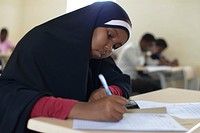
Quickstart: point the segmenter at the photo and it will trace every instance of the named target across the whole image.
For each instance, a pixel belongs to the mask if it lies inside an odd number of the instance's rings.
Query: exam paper
[[[186,129],[173,119],[170,115],[166,114],[162,114],[146,113],[125,113],[123,119],[118,122],[101,122],[95,121],[83,120],[75,119],[73,124],[73,128],[75,129],[94,130],[117,130],[136,131],[184,131],[188,130]]]
[[[152,72],[163,71],[171,70],[173,68],[169,66],[147,66],[146,68],[148,72]]]
[[[165,107],[166,107],[167,113],[173,116],[184,119],[199,119],[200,117],[200,103],[196,102],[198,103],[165,103],[157,102],[147,101],[137,100],[139,101],[135,101],[141,109],[148,108]]]

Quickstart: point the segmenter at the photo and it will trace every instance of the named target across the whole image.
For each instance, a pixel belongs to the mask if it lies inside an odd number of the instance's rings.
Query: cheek
[[[99,42],[99,38],[95,37],[93,37],[92,42],[92,49],[97,49],[99,45],[100,41]]]
[[[101,48],[106,44],[105,37],[103,34],[94,34],[92,40],[92,49],[97,49]]]

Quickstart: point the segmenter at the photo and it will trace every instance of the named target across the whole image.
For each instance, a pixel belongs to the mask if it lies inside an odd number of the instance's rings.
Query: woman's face
[[[109,56],[112,54],[113,50],[114,50],[120,47],[127,41],[128,37],[127,33],[124,30],[116,28],[107,28],[99,27],[94,30],[94,31],[92,39],[91,52],[91,57],[97,59],[110,57]]]

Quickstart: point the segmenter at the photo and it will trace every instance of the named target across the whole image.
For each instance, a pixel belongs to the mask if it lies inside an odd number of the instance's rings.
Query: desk
[[[159,79],[161,84],[161,88],[167,88],[167,81],[173,81],[179,79],[183,80],[183,86],[180,88],[184,87],[182,88],[188,89],[189,87],[189,80],[191,80],[194,76],[192,67],[188,66],[184,66],[180,67],[181,66],[176,67],[164,66],[138,66],[137,68],[136,66],[136,71],[142,71],[149,74],[153,76],[156,75]],[[174,85],[173,87],[175,87]]]
[[[200,102],[200,91],[188,90],[172,88],[166,88],[168,89],[164,89],[148,93],[135,96],[132,96],[131,99],[136,100],[146,100],[158,102],[168,102],[172,103],[185,102]],[[29,120],[27,126],[29,129],[41,132],[56,133],[56,132],[61,133],[68,133],[66,132],[75,133],[103,133],[106,131],[97,131],[73,130],[72,127],[72,123],[73,121],[69,119],[67,120],[62,120],[51,118],[37,117],[39,118],[33,118]],[[178,119],[176,118],[177,121],[185,127],[189,129],[195,125],[199,122],[200,122],[200,119]],[[118,131],[107,131],[105,132],[111,133],[115,133]],[[130,133],[130,132],[122,131],[119,132],[122,133]],[[159,133],[168,133],[166,132],[156,132]],[[198,132],[200,132],[200,128],[199,127]],[[150,133],[154,133],[152,132],[147,132]],[[141,132],[139,133],[143,133],[145,132]],[[180,132],[178,133],[182,133],[184,132]],[[131,133],[135,133],[133,132],[131,132]],[[177,132],[172,132],[175,133]]]

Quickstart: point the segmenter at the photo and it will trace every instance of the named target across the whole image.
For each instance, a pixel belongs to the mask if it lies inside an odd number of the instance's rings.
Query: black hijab
[[[19,133],[26,132],[25,128],[32,107],[39,98],[45,95],[51,95],[57,97],[72,99],[76,99],[82,101],[87,101],[90,93],[101,86],[101,85],[98,79],[98,74],[100,73],[104,74],[110,85],[117,85],[121,87],[125,97],[129,97],[130,90],[129,83],[129,77],[122,74],[111,58],[103,59],[90,59],[90,53],[93,30],[97,27],[115,27],[123,29],[130,35],[130,31],[125,27],[117,25],[105,25],[105,23],[111,20],[126,20],[130,21],[127,15],[123,9],[115,3],[111,2],[98,2],[70,13],[54,19],[47,22],[34,28],[23,37],[17,45],[10,58],[0,78],[0,132],[12,133],[14,132]]]

